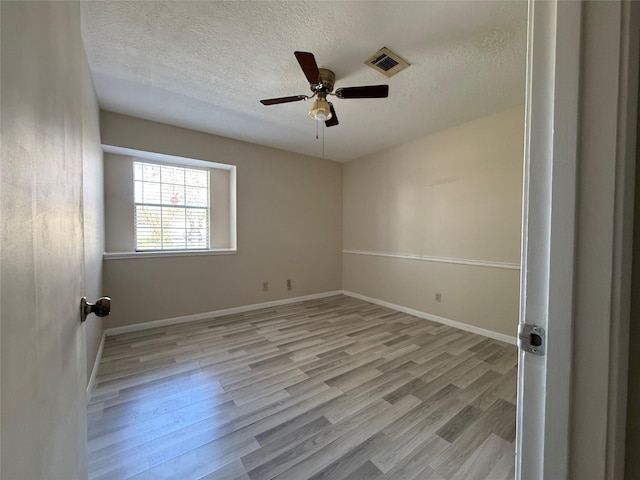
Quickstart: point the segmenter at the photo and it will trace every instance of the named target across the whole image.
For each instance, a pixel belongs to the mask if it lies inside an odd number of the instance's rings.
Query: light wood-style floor
[[[337,296],[328,298],[107,338],[98,379],[89,407],[89,467],[91,479],[119,479],[329,480],[352,479],[434,480],[513,479],[517,356],[515,347],[352,298]]]

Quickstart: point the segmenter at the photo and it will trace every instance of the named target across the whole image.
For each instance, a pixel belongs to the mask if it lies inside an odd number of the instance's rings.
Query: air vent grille
[[[365,64],[389,77],[393,76],[410,65],[409,63],[397,54],[385,47],[383,47],[377,52],[364,62]]]
[[[399,63],[392,58],[384,54],[382,54],[371,63],[386,72],[397,65]]]

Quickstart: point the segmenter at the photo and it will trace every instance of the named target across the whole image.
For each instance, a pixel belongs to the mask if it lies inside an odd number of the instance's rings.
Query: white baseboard
[[[91,396],[96,380],[103,352],[106,336],[106,329],[102,335],[102,336],[91,373],[88,383],[86,392],[87,396],[87,404],[90,400]]]
[[[176,317],[123,326],[110,328],[105,329],[106,336],[110,336],[144,330],[171,325],[194,322],[222,316],[240,313],[266,308],[328,297],[342,294],[342,290],[333,291],[290,298],[255,304],[214,311]]]
[[[89,396],[95,378],[102,353],[105,336],[110,336],[178,324],[194,322],[232,314],[242,313],[255,310],[333,296],[342,294],[399,311],[442,324],[511,344],[516,345],[517,341],[516,336],[511,336],[424,312],[345,290],[338,290],[296,297],[214,311],[176,317],[106,329],[102,339],[87,391]]]
[[[343,290],[342,293],[348,296],[379,305],[406,313],[418,317],[446,325],[462,330],[477,334],[507,343],[517,345],[517,337],[511,336],[460,322],[406,307],[352,292]]]

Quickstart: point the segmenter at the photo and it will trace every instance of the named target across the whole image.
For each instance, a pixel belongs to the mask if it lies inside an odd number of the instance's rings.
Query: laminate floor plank
[[[128,478],[135,480],[159,479],[168,480],[180,479],[181,480],[196,480],[207,474],[213,472],[230,461],[238,459],[242,455],[253,450],[258,447],[257,442],[252,439],[246,441],[231,448],[221,449],[212,443],[203,445],[191,450],[184,454],[157,465],[150,469]]]
[[[124,451],[131,445],[137,445],[163,436],[167,434],[208,419],[221,425],[231,421],[225,409],[231,405],[219,404],[213,404],[209,402],[201,402],[185,408],[183,410],[157,416],[146,421],[137,422],[129,427],[117,427],[113,428],[105,427],[105,423],[100,421],[90,423],[90,432],[88,446],[90,463],[92,458],[92,453],[108,448],[115,448],[119,451]],[[93,434],[99,427],[99,431]]]
[[[142,402],[137,398],[127,402],[107,407],[88,415],[89,422],[99,421],[112,426],[121,426],[130,423],[138,423],[143,421],[147,418],[151,418],[183,408],[202,401],[212,401],[224,392],[218,384],[212,382],[194,388],[168,394],[160,395]]]
[[[267,445],[262,444],[260,449],[243,457],[242,461],[248,471],[254,469],[290,449],[297,444],[315,435],[332,423],[323,416],[320,416],[292,431],[289,431],[286,436],[281,436]]]
[[[339,459],[349,455],[350,451],[363,444],[370,443],[376,435],[383,436],[373,425],[366,421],[365,423],[347,432],[282,473],[273,478],[279,480],[297,480],[301,478],[307,478],[316,474],[322,470],[328,464],[333,463]]]
[[[237,459],[217,469],[198,478],[198,480],[250,480],[244,469],[242,462],[238,459]]]
[[[284,422],[282,422],[275,426],[256,435],[256,438],[262,447],[264,447],[283,438],[285,442],[288,436],[303,425],[324,416],[325,413],[332,411],[345,403],[346,396],[343,394],[338,395],[312,408],[308,409]]]
[[[392,445],[391,445],[381,453],[372,458],[372,462],[382,471],[385,473],[394,468],[416,449],[423,445],[426,438],[431,438],[436,431],[443,426],[446,421],[452,414],[460,409],[459,401],[452,400],[439,406],[435,410],[410,428],[400,437],[396,438]]]
[[[95,387],[87,409],[89,479],[136,480],[361,480],[508,480],[514,477],[514,458],[517,351],[513,346],[343,295],[335,296],[107,337]]]
[[[295,445],[279,455],[257,467],[248,471],[250,480],[271,479],[285,473],[295,475],[300,469],[298,465],[323,448],[339,440],[339,445],[345,447],[351,444],[355,445],[375,434],[375,429],[366,421],[379,414],[389,405],[382,401],[378,401],[345,420],[336,424],[332,424],[311,437]],[[297,478],[304,478],[309,472],[305,463],[305,471]],[[318,456],[314,456],[312,462],[318,462]],[[332,450],[335,451],[335,444]]]
[[[381,431],[374,435],[363,442],[361,442],[352,449],[310,477],[309,480],[341,480],[350,477],[352,473],[356,471],[364,465],[370,458],[388,445],[389,440]]]
[[[375,480],[379,479],[383,477],[383,473],[379,471],[374,464],[368,461],[355,471],[348,476],[349,480]]]
[[[431,436],[423,442],[421,446],[406,456],[392,468],[386,471],[384,478],[395,480],[411,480],[415,479],[422,480],[428,473],[431,475],[438,475],[429,467],[429,463],[439,455],[449,444],[438,436]]]
[[[127,388],[101,394],[94,393],[88,408],[89,412],[95,411],[129,402],[143,403],[144,399],[146,398],[152,401],[159,397],[165,397],[177,394],[207,385],[211,388],[220,389],[220,384],[215,376],[207,372],[198,371],[190,375],[186,375],[169,382],[164,382],[160,381],[158,384],[139,387]]]
[[[489,478],[498,480],[503,479],[511,473],[511,458],[514,454],[512,444],[492,434],[473,452],[473,453],[452,478],[452,480],[480,480]],[[507,459],[507,463],[502,461]]]
[[[452,478],[467,461],[473,456],[476,451],[489,436],[493,434],[493,431],[497,425],[499,430],[503,427],[502,422],[509,421],[509,418],[513,412],[511,420],[515,428],[515,407],[511,413],[501,401],[498,401],[488,409],[480,414],[474,422],[470,425],[465,434],[459,437],[444,451],[442,455],[431,464],[431,467],[442,476],[448,479]]]

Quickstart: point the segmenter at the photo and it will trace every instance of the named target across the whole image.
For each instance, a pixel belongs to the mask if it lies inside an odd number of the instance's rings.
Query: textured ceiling
[[[100,104],[103,109],[309,155],[345,162],[524,102],[527,2],[505,1],[410,1],[305,2],[285,1],[236,1],[178,2],[102,1],[81,3],[83,37]],[[314,52],[318,65],[336,72],[336,87],[389,83],[389,99],[332,99],[341,125],[321,130],[316,141],[316,122],[308,117],[311,101],[263,107],[259,99],[309,93],[309,86],[293,54],[295,50]],[[412,66],[389,79],[362,63],[384,45],[410,62]]]

